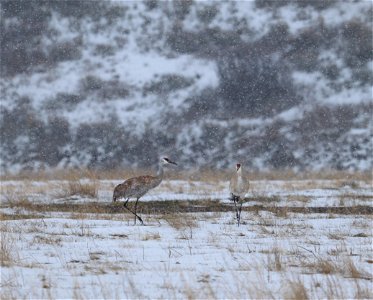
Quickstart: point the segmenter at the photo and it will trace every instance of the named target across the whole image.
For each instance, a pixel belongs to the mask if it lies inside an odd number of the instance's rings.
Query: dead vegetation
[[[289,182],[289,187],[292,187],[292,181],[300,180],[309,182],[323,180],[332,180],[337,182],[335,187],[343,187],[348,186],[352,188],[359,188],[359,181],[371,184],[373,180],[372,173],[368,171],[362,172],[356,172],[329,170],[317,171],[296,172],[289,170],[275,170],[263,172],[252,172],[248,171],[247,176],[249,180],[281,180]],[[152,170],[144,169],[135,170],[131,169],[92,170],[88,169],[81,168],[77,169],[59,169],[32,171],[23,171],[16,174],[1,174],[0,181],[15,180],[32,180],[37,181],[60,180],[64,180],[68,181],[72,179],[94,176],[98,180],[106,179],[111,180],[122,180],[139,175],[152,173]],[[166,178],[173,179],[180,179],[194,181],[216,182],[229,180],[232,173],[231,169],[218,170],[210,169],[196,170],[198,169],[185,172],[175,170],[167,174]]]
[[[80,175],[72,173],[69,178],[67,184],[63,183],[62,182],[60,192],[56,194],[56,197],[67,198],[73,196],[77,196],[93,198],[97,198],[99,186],[99,182],[97,179],[96,173],[90,171],[86,171]]]
[[[177,213],[179,214],[166,214],[161,218],[163,219],[167,222],[169,226],[180,232],[179,239],[183,239],[185,240],[192,239],[193,237],[193,230],[199,226],[197,220],[196,216],[192,214],[183,214]]]
[[[278,271],[276,272],[283,271],[284,269],[284,265],[282,262],[282,251],[279,247],[275,247],[269,251],[268,250],[268,255],[267,262],[268,260],[267,269],[270,271]]]
[[[18,251],[17,251],[14,239],[10,233],[10,228],[8,228],[6,224],[1,224],[1,228],[0,255],[0,259],[1,267],[9,267],[15,264],[16,260],[18,259]]]
[[[98,189],[98,185],[96,181],[92,182],[83,182],[80,180],[77,180],[73,181],[69,181],[69,182],[66,189],[62,195],[65,197],[75,196],[75,195],[84,197],[97,198]]]
[[[45,244],[58,246],[61,245],[62,239],[61,237],[51,236],[35,235],[33,239],[32,243],[39,244]]]
[[[147,232],[149,233],[145,233],[141,238],[142,241],[153,240],[160,240],[161,238],[160,234],[158,233],[160,232],[151,233],[153,232]]]
[[[350,183],[340,198],[348,200],[353,197],[359,200],[366,200],[367,205],[356,205],[348,207],[297,207],[291,206],[292,202],[309,203],[313,197],[304,195],[275,196],[258,192],[245,199],[243,231],[232,233],[234,211],[232,203],[209,199],[210,186],[202,192],[198,182],[190,180],[187,187],[183,186],[177,191],[181,194],[192,190],[200,195],[207,193],[204,200],[143,201],[139,203],[139,210],[145,215],[150,226],[141,228],[135,239],[144,245],[152,242],[161,243],[166,240],[161,227],[172,228],[172,239],[179,245],[185,244],[185,249],[177,247],[171,243],[164,248],[169,252],[169,259],[177,262],[187,255],[194,255],[208,246],[222,249],[236,260],[244,259],[237,269],[242,274],[252,274],[256,266],[247,256],[256,253],[263,258],[261,269],[264,285],[248,286],[246,280],[237,281],[237,290],[232,290],[232,297],[239,298],[257,297],[262,298],[275,298],[281,296],[287,299],[311,299],[315,289],[322,290],[320,294],[329,299],[346,298],[346,291],[340,280],[345,279],[356,283],[354,294],[356,299],[372,297],[371,291],[358,282],[371,281],[371,275],[365,271],[366,266],[371,267],[372,261],[369,255],[357,256],[345,243],[351,245],[354,240],[364,244],[371,238],[370,225],[373,209],[369,204],[370,196],[359,194]],[[94,240],[105,239],[104,234],[97,234],[89,221],[96,220],[120,221],[121,226],[132,226],[132,217],[123,207],[123,203],[104,202],[97,198],[97,191],[105,185],[111,190],[113,182],[100,183],[95,176],[80,178],[70,177],[64,184],[48,182],[43,186],[38,187],[40,193],[51,193],[49,189],[61,188],[61,193],[50,202],[33,201],[33,194],[38,188],[30,188],[22,192],[11,189],[4,191],[9,194],[0,206],[7,212],[0,215],[0,221],[6,225],[12,220],[20,220],[29,227],[17,228],[18,233],[32,234],[28,245],[61,249],[66,245],[66,238]],[[63,262],[70,267],[85,263],[85,269],[81,272],[98,275],[136,269],[133,265],[126,264],[120,265],[107,263],[99,251],[90,252],[86,262],[80,259]],[[14,237],[7,232],[11,229],[2,227],[1,266],[6,267],[18,264],[17,251],[14,242]],[[328,244],[327,250],[316,233],[317,226],[312,223],[307,223],[307,218],[330,218],[331,223],[348,215],[351,220],[349,226],[350,230],[336,227],[323,231],[322,236]],[[74,220],[65,224],[59,235],[44,234],[44,219],[55,215]],[[130,234],[126,230],[115,233],[110,233],[106,236],[112,241],[121,241],[121,249],[137,249]],[[197,282],[208,289],[204,295],[213,297],[218,295],[213,277],[199,275]],[[281,277],[281,290],[275,291],[268,289],[271,273],[275,273]],[[198,239],[204,224],[220,225],[218,230],[209,231],[203,243]],[[297,248],[290,250],[281,246],[285,238],[292,244],[296,238],[306,249]],[[175,289],[181,289],[166,281],[162,285],[169,290],[167,295],[179,295]],[[48,278],[41,279],[45,289],[53,289],[53,282]],[[304,182],[294,182],[286,188],[297,190]],[[194,289],[184,286],[185,295],[197,295]],[[310,180],[307,184],[308,189],[319,185],[316,181]],[[309,280],[304,281],[303,276],[315,276],[315,280],[311,285]],[[277,238],[281,243],[267,246],[267,242]],[[223,264],[219,269],[222,274],[231,270]],[[172,191],[172,185],[166,181],[165,190]],[[289,276],[295,269],[301,277]],[[77,288],[77,297],[86,298],[82,293]],[[221,236],[228,236],[227,242],[222,243]],[[10,296],[9,292],[3,291],[1,296]],[[337,180],[332,188],[338,188]],[[333,186],[330,181],[325,187]],[[344,188],[347,183],[343,183],[340,188]],[[213,177],[209,180],[221,180]],[[73,195],[81,195],[80,199]],[[246,248],[241,248],[247,242]],[[135,204],[130,200],[129,205]],[[319,280],[319,276],[326,280]],[[29,263],[30,268],[35,266]]]
[[[122,214],[127,212],[121,203],[86,202],[82,203],[67,202],[49,203],[35,203],[27,199],[21,199],[21,200],[8,203],[2,206],[14,209],[24,209],[34,213],[59,212],[85,213],[102,214]],[[226,204],[216,200],[211,200],[196,200],[152,201],[141,202],[138,208],[141,214],[154,215],[159,215],[183,213],[196,213],[219,212],[233,212],[234,210],[230,203]],[[329,216],[334,214],[353,215],[373,215],[373,207],[369,206],[339,207],[311,207],[269,206],[255,205],[253,206],[243,206],[241,211],[248,212],[252,212],[256,214],[260,211],[268,211],[274,213],[277,217],[287,218],[289,213],[300,213],[305,214],[318,213],[329,214]],[[4,215],[2,218],[9,218]]]
[[[287,285],[287,290],[285,293],[285,299],[300,300],[305,300],[309,299],[308,293],[307,290],[302,281],[298,279],[299,280],[294,281],[290,280]]]

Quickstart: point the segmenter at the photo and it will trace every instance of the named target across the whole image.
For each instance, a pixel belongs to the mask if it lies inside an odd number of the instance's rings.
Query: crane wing
[[[154,178],[156,177],[144,175],[146,176],[133,177],[116,186],[114,192],[115,198],[124,197],[122,198],[136,197],[140,197],[144,194],[150,189],[154,187],[153,183],[158,179]]]

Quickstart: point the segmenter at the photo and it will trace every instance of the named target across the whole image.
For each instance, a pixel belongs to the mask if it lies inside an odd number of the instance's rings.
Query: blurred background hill
[[[169,154],[184,168],[227,168],[240,161],[252,170],[275,169],[310,170],[334,169],[341,170],[369,170],[373,168],[372,147],[373,138],[372,97],[373,69],[372,44],[372,1],[307,0],[297,1],[152,1],[1,1],[0,8],[0,66],[1,76],[0,163],[3,172],[54,168],[83,167],[102,169],[145,167],[152,166],[160,154]]]

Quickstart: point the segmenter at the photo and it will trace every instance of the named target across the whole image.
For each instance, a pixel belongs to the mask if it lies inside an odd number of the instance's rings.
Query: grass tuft
[[[288,299],[297,300],[305,300],[309,299],[308,293],[306,288],[302,282],[298,280],[299,281],[291,281],[287,284],[289,285],[288,289],[284,298]]]
[[[0,261],[1,267],[9,267],[15,264],[17,253],[18,253],[15,248],[15,243],[11,236],[9,235],[8,230],[5,226],[2,226],[1,231],[0,255]]]
[[[65,196],[67,197],[76,195],[80,196],[93,198],[97,198],[98,190],[97,182],[90,182],[84,183],[79,180],[75,180],[77,181],[70,181],[68,184]]]

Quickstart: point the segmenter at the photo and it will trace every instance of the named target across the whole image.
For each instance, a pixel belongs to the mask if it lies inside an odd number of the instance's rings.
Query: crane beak
[[[168,163],[176,165],[178,164],[174,162],[169,160]]]

